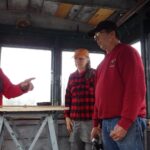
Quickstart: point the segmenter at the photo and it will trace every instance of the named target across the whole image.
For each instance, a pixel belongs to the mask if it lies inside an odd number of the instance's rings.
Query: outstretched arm
[[[35,79],[34,77],[27,79],[24,81],[20,83],[20,87],[23,92],[32,91],[34,87],[31,81]]]

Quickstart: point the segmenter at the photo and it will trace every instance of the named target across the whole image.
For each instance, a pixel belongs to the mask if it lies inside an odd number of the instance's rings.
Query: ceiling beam
[[[111,8],[119,10],[121,9],[125,10],[130,8],[134,6],[136,3],[136,1],[134,0],[116,0],[118,1],[114,0],[116,1],[104,0],[46,0],[48,1],[59,2],[63,3],[67,3],[77,5],[82,5],[89,6],[98,7]]]
[[[150,0],[141,0],[140,2],[131,9],[124,15],[122,15],[124,16],[117,21],[117,26],[120,26],[124,23],[131,17],[146,5],[149,1]]]
[[[47,15],[48,14],[41,14],[41,15],[34,13],[30,14],[30,16],[28,16],[28,12],[21,12],[5,11],[0,11],[0,23],[3,24],[14,25],[18,19],[25,19],[31,21],[31,26],[36,27],[52,29],[61,30],[73,31],[86,32],[92,29],[93,27],[93,26],[80,22],[78,22],[61,18]]]

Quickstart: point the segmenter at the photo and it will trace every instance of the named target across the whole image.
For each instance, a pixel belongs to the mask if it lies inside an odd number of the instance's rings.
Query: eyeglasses
[[[99,36],[99,32],[97,32],[98,33],[95,33],[94,38],[95,42]]]
[[[96,33],[95,33],[94,38],[95,42],[98,38],[98,37],[104,33],[106,33],[106,31],[101,31]]]

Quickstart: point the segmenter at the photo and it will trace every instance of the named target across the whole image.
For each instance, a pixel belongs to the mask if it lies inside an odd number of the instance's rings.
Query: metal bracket
[[[47,123],[48,123],[49,134],[51,145],[52,143],[52,150],[59,150],[58,147],[58,146],[55,130],[54,124],[53,120],[52,115],[48,115],[48,116],[46,115],[44,120],[43,121],[36,134],[36,135],[33,140],[28,150],[33,150],[34,147],[41,134]],[[14,131],[7,120],[7,117],[3,116],[0,116],[0,138],[2,135],[1,133],[3,125],[6,127],[9,133],[17,148],[17,150],[25,150],[25,148],[23,146],[17,138],[15,131]]]

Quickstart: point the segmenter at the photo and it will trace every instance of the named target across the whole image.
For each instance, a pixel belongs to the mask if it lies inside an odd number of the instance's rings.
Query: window
[[[70,73],[74,72],[76,69],[76,68],[73,57],[74,52],[70,52],[64,51],[62,53],[62,70],[61,85],[61,104],[64,105],[65,99],[66,85],[67,87],[68,80]],[[104,54],[92,53],[90,53],[90,55],[91,67],[96,69],[98,65],[102,60],[104,58]]]
[[[34,90],[23,95],[12,99],[10,100],[5,99],[7,98],[3,98],[3,101],[4,105],[36,105],[37,102],[50,101],[50,94],[51,74],[51,51],[47,50],[26,49],[20,48],[14,48],[2,47],[1,62],[1,67],[12,83],[17,84],[28,78],[33,77],[37,78],[33,81],[34,86]]]
[[[137,50],[141,57],[141,42],[139,41],[131,45],[133,47]]]
[[[104,54],[92,53],[90,53],[91,67],[96,69],[100,63],[104,58]]]

